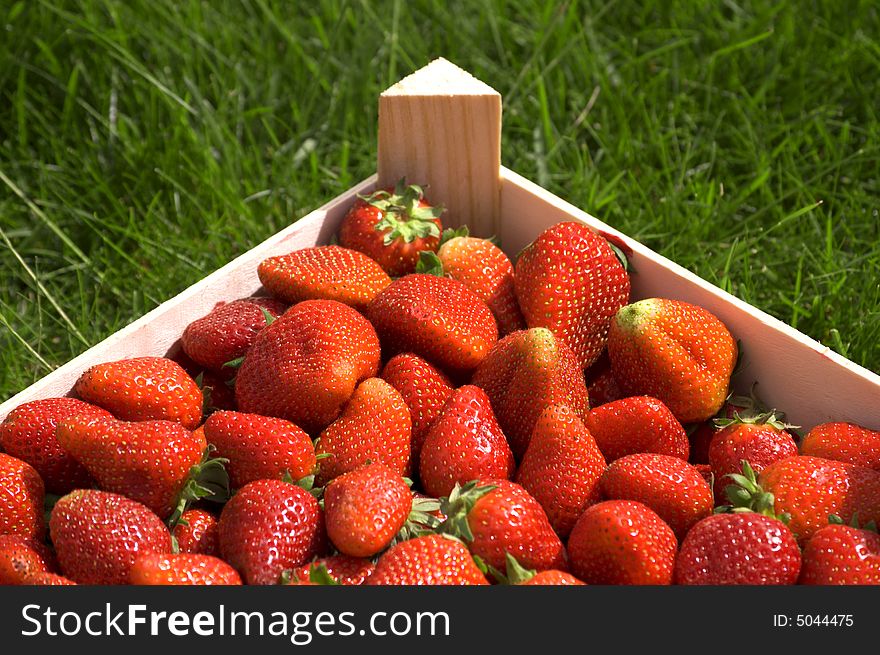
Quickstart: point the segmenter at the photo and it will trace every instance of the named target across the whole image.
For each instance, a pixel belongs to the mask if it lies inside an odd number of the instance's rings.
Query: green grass
[[[878,106],[880,95],[880,16],[874,2],[569,2],[561,9],[539,1],[449,2],[331,2],[233,1],[45,2],[30,0],[0,6],[0,385],[4,399],[375,170],[377,93],[435,56],[444,55],[503,92],[505,104],[503,157],[504,163],[714,282],[875,371],[880,369],[880,152]]]

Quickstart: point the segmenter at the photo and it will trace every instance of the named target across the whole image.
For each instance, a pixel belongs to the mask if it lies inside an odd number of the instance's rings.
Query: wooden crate
[[[494,90],[441,58],[393,86],[380,97],[378,172],[301,219],[61,367],[0,405],[0,421],[15,407],[27,401],[68,394],[79,375],[92,364],[129,357],[173,354],[185,325],[208,312],[216,303],[254,294],[261,288],[255,269],[264,258],[328,242],[356,195],[403,177],[430,185],[430,198],[447,206],[444,222],[454,225],[467,223],[478,236],[499,235],[502,247],[512,258],[546,228],[560,221],[576,220],[616,240],[627,253],[636,272],[632,276],[632,299],[668,297],[701,305],[717,315],[743,343],[743,366],[733,381],[735,390],[746,393],[756,380],[763,401],[786,412],[788,421],[807,428],[829,420],[853,422],[880,429],[880,376],[853,363],[796,330],[718,288],[500,164],[501,96]]]

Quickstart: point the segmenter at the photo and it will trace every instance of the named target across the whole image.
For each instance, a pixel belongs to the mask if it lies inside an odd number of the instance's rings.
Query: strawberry
[[[400,474],[379,463],[374,463],[363,466],[333,479],[324,490],[325,523],[329,539],[341,553],[354,557],[370,557],[385,549],[403,526],[412,508],[413,500],[408,486]]]
[[[234,388],[235,368],[227,367],[224,372],[219,373],[208,370],[201,371],[194,377],[200,384],[204,399],[204,410],[206,415],[218,410],[237,411]]]
[[[459,540],[441,535],[428,535],[398,543],[385,552],[378,560],[375,571],[366,581],[368,585],[488,585],[488,581],[476,564],[467,548]]]
[[[91,487],[91,479],[86,469],[64,450],[55,437],[55,429],[59,420],[75,415],[110,418],[111,414],[100,408],[73,398],[49,398],[26,403],[15,408],[0,425],[0,445],[6,453],[30,464],[42,478],[48,492],[63,495],[75,488]]]
[[[221,557],[239,572],[246,583],[262,585],[277,584],[283,570],[301,566],[323,552],[326,541],[321,510],[316,499],[307,491],[293,484],[279,480],[258,480],[245,485],[224,505],[219,522],[219,538]]]
[[[590,506],[577,521],[567,541],[572,573],[587,584],[663,585],[671,583],[677,546],[677,541],[671,528],[651,509],[639,502],[620,500],[609,500]]]
[[[365,318],[352,308],[338,302],[327,300],[314,300],[298,303],[257,335],[237,374],[236,381],[236,397],[240,411],[286,419],[310,433],[320,432],[336,418],[361,381],[378,374],[380,359],[380,345],[374,329]]]
[[[38,541],[17,535],[0,535],[0,585],[12,585],[29,584],[30,578],[41,573],[56,572],[56,563],[49,549]]]
[[[340,585],[347,586],[363,585],[375,570],[375,564],[369,559],[352,557],[345,555],[335,555],[329,557],[321,558],[291,571],[290,576],[292,581],[303,581],[310,580],[314,572],[322,568],[333,581]]]
[[[44,573],[38,573],[28,578],[25,584],[41,586],[75,586],[78,584],[70,579],[60,575],[52,573],[42,572]]]
[[[703,519],[692,528],[684,539],[675,566],[675,582],[682,585],[779,585],[794,584],[797,580],[801,562],[801,554],[794,536],[781,520],[752,512],[716,514]]]
[[[166,517],[174,510],[180,494],[188,480],[191,468],[200,463],[206,445],[179,424],[171,421],[146,421],[134,423],[103,418],[92,418],[76,416],[59,421],[56,434],[59,443],[86,468],[102,490],[124,495],[145,505],[161,517]]]
[[[555,531],[563,538],[567,537],[584,508],[598,499],[598,481],[606,466],[605,460],[592,436],[576,413],[566,405],[551,405],[543,412],[536,423],[530,442],[517,473],[516,481],[526,489],[543,507]]]
[[[417,463],[428,430],[452,393],[453,387],[447,376],[421,357],[411,353],[401,353],[391,358],[386,364],[380,376],[400,393],[410,412],[412,426],[411,445],[412,461]]]
[[[588,412],[585,423],[606,459],[610,462],[626,455],[644,452],[668,455],[687,460],[689,453],[689,441],[684,428],[665,404],[656,398],[645,396],[632,396],[600,406]]]
[[[359,196],[340,224],[338,235],[340,245],[364,253],[379,263],[388,275],[397,277],[414,272],[420,251],[437,251],[442,225],[439,218],[443,211],[442,207],[432,207],[424,196],[422,189],[416,185],[408,185],[401,179],[395,187],[378,190],[367,196]]]
[[[716,422],[726,425],[731,419],[751,419],[767,412],[763,404],[752,394],[750,397],[738,396],[730,396],[714,418],[689,426],[688,433],[690,444],[690,451],[689,460],[692,464],[709,465],[709,449],[713,438],[723,428],[717,427]]]
[[[421,254],[416,271],[450,278],[462,282],[490,308],[498,324],[499,334],[503,336],[515,331],[525,329],[526,325],[515,295],[513,266],[504,252],[489,240],[467,236],[466,226],[460,230],[448,230],[444,232],[439,251],[435,254],[429,250]]]
[[[804,438],[801,444],[801,454],[835,460],[872,468],[876,471],[880,471],[880,431],[875,431],[850,423],[826,423],[814,427]]]
[[[715,424],[721,428],[712,439],[709,450],[709,460],[715,480],[714,491],[717,504],[723,504],[726,500],[726,488],[730,483],[729,474],[742,472],[742,461],[746,459],[755,473],[759,473],[767,466],[778,460],[798,455],[798,446],[784,425],[772,412],[748,418],[718,419]]]
[[[391,283],[391,279],[376,261],[361,253],[350,249],[332,245],[301,249],[282,256],[270,257],[259,264],[258,275],[261,282],[271,295],[293,305],[308,300],[331,300],[346,304],[362,312],[376,295]]]
[[[590,408],[583,375],[574,353],[547,329],[537,328],[512,333],[497,343],[474,373],[471,383],[484,389],[491,401],[493,409],[516,457],[521,458],[526,450],[536,422],[547,406],[557,404],[568,405],[578,417],[584,418]]]
[[[203,509],[194,508],[185,510],[172,530],[173,535],[177,542],[179,552],[215,556],[219,554],[218,520],[214,515]]]
[[[212,371],[221,371],[225,364],[243,356],[252,344],[257,332],[266,327],[267,323],[281,315],[287,309],[287,305],[275,299],[254,297],[237,300],[227,303],[219,303],[205,316],[189,324],[185,329],[181,338],[182,349],[196,364]]]
[[[52,542],[55,547],[61,571],[67,577],[80,584],[127,584],[130,568],[139,555],[147,552],[170,553],[172,544],[170,534],[158,516],[142,504],[118,494],[94,490],[76,490],[58,500],[51,513],[49,524]]]
[[[624,398],[612,373],[606,349],[591,367],[585,373],[589,398],[591,407],[595,407]]]
[[[619,309],[629,301],[630,283],[626,270],[607,241],[584,225],[576,222],[562,222],[546,230],[520,254],[515,270],[515,287],[518,300],[529,328],[546,327],[566,343],[573,350],[582,369],[588,369],[599,356],[605,346],[611,321]]]
[[[500,570],[505,566],[507,553],[527,568],[539,570],[556,569],[567,570],[566,552],[563,544],[552,528],[546,514],[538,502],[523,487],[505,479],[484,478],[464,485],[457,485],[448,496],[440,500],[441,510],[448,518],[437,530],[464,540],[472,554],[481,558],[488,565]]]
[[[495,569],[490,571],[501,584],[509,585],[528,586],[580,586],[585,584],[569,573],[556,569],[550,569],[538,572],[522,566],[509,552],[506,556],[506,570],[503,574]]]
[[[371,462],[384,464],[400,475],[408,475],[411,467],[411,421],[408,408],[400,394],[390,385],[380,378],[369,378],[359,385],[340,416],[321,433],[316,443],[316,454],[319,460],[316,484],[322,486],[338,476]]]
[[[689,461],[695,465],[708,465],[711,472],[711,466],[709,466],[709,451],[712,440],[719,430],[714,424],[712,419],[694,425],[688,435],[689,443]]]
[[[448,495],[457,483],[464,483],[479,477],[510,478],[515,470],[515,462],[509,446],[492,410],[490,402],[484,391],[472,385],[467,385],[454,390],[428,432],[421,451],[419,466],[420,478],[425,491],[434,496]]]
[[[728,394],[729,381],[737,359],[737,345],[729,331],[719,319],[703,308],[675,300],[653,298],[639,301],[621,308],[612,322],[608,342],[608,350],[613,374],[624,395],[650,395],[663,401],[681,423],[699,422],[714,416],[722,406]]]
[[[35,469],[23,461],[4,453],[0,453],[0,535],[17,535],[27,538],[42,539],[46,528],[43,510],[45,493],[43,481]]]
[[[545,570],[537,573],[526,581],[515,583],[519,585],[530,586],[538,585],[543,586],[581,586],[586,584],[570,574],[562,571],[554,570]]]
[[[121,420],[132,421],[167,420],[179,423],[188,430],[194,429],[201,423],[203,396],[196,383],[179,364],[169,359],[160,357],[142,357],[100,364],[90,367],[76,382],[74,391],[82,399],[109,411]]]
[[[145,553],[135,560],[129,572],[130,585],[242,585],[241,578],[235,569],[221,559],[212,556],[186,553],[171,554],[165,553]]]
[[[694,468],[703,478],[710,486],[710,488],[714,486],[714,476],[712,472],[711,466],[707,464],[691,464]]]
[[[452,279],[422,274],[412,274],[395,280],[375,297],[366,310],[366,315],[374,326],[384,345],[392,352],[414,352],[443,369],[453,373],[466,373],[472,371],[485,357],[498,338],[498,329],[491,311],[482,300],[462,283]]]
[[[603,497],[610,500],[628,500],[637,501],[654,510],[671,528],[680,541],[695,523],[712,514],[713,506],[712,489],[696,469],[680,458],[656,454],[640,453],[623,457],[614,461],[602,475],[599,486]]]
[[[799,583],[810,585],[880,585],[880,536],[875,532],[848,526],[831,524],[817,530],[805,545],[802,555],[802,564]]]
[[[287,420],[237,412],[219,411],[209,417],[204,426],[206,441],[216,447],[216,456],[228,459],[226,466],[232,488],[237,489],[254,480],[275,478],[280,479],[287,473],[294,481],[313,473],[316,463],[314,447],[308,434]]]

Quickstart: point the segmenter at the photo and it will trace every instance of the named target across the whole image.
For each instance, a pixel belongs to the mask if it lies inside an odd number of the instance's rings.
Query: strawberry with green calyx
[[[606,459],[610,462],[627,455],[644,452],[667,455],[687,460],[689,453],[689,442],[686,432],[671,410],[659,399],[648,396],[632,396],[608,403],[595,408],[586,416],[585,423]]]
[[[407,185],[405,179],[401,179],[394,188],[380,189],[368,195],[360,195],[342,221],[338,233],[339,245],[363,253],[378,262],[388,275],[397,277],[414,272],[421,251],[437,251],[442,229],[440,218],[445,208],[439,206],[431,206],[425,197],[422,188],[417,185]]]
[[[288,570],[282,573],[282,584],[302,583],[307,581],[311,584],[353,586],[364,584],[371,575],[375,569],[375,564],[369,559],[352,557],[345,555],[333,555],[328,557],[318,559],[299,568]]]
[[[809,585],[880,585],[880,539],[875,528],[842,525],[833,521],[828,525],[816,531],[806,544],[802,554],[802,564],[799,583]]]
[[[688,437],[690,442],[690,450],[689,461],[693,464],[698,465],[709,464],[709,448],[712,440],[720,429],[716,426],[715,421],[719,419],[732,419],[736,414],[747,419],[767,411],[764,405],[756,396],[753,389],[749,396],[731,394],[717,414],[713,417],[705,421],[687,426]],[[781,412],[777,412],[777,419],[782,420],[783,416]]]
[[[584,585],[584,583],[568,573],[560,570],[547,570],[539,572],[523,567],[509,552],[506,556],[506,570],[502,572],[490,566],[489,571],[501,585],[549,586],[563,586]]]
[[[215,556],[219,554],[218,531],[218,521],[214,514],[199,508],[193,508],[184,511],[172,529],[172,535],[177,545],[177,552]]]
[[[871,430],[855,424],[838,422],[821,424],[811,429],[801,442],[801,454],[835,460],[870,468],[880,472],[880,431]]]
[[[4,453],[0,453],[0,535],[17,535],[27,538],[40,539],[44,536],[46,529],[44,514],[45,491],[43,482],[36,470],[30,464]]]
[[[396,544],[382,554],[377,563],[374,573],[367,579],[366,584],[371,586],[392,585],[483,585],[490,584],[478,566],[468,549],[460,540],[444,535],[433,534],[419,537]]]
[[[159,553],[145,553],[136,559],[129,571],[129,582],[133,585],[241,585],[242,581],[238,573],[228,564],[219,558],[207,555],[184,553],[175,554]]]

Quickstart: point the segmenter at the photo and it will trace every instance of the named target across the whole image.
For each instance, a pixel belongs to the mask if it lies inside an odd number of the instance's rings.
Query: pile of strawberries
[[[545,231],[512,262],[492,241],[442,228],[440,208],[431,206],[419,187],[402,184],[358,199],[339,227],[338,244],[308,248],[262,261],[258,273],[267,296],[220,304],[185,329],[176,358],[142,357],[100,364],[82,373],[70,397],[34,401],[17,407],[0,426],[0,582],[8,584],[795,584],[880,584],[880,537],[870,529],[880,518],[880,432],[840,422],[817,426],[802,438],[776,414],[728,393],[738,356],[737,342],[720,320],[700,307],[660,297],[631,303],[625,256],[604,238],[578,223],[560,223]]]

